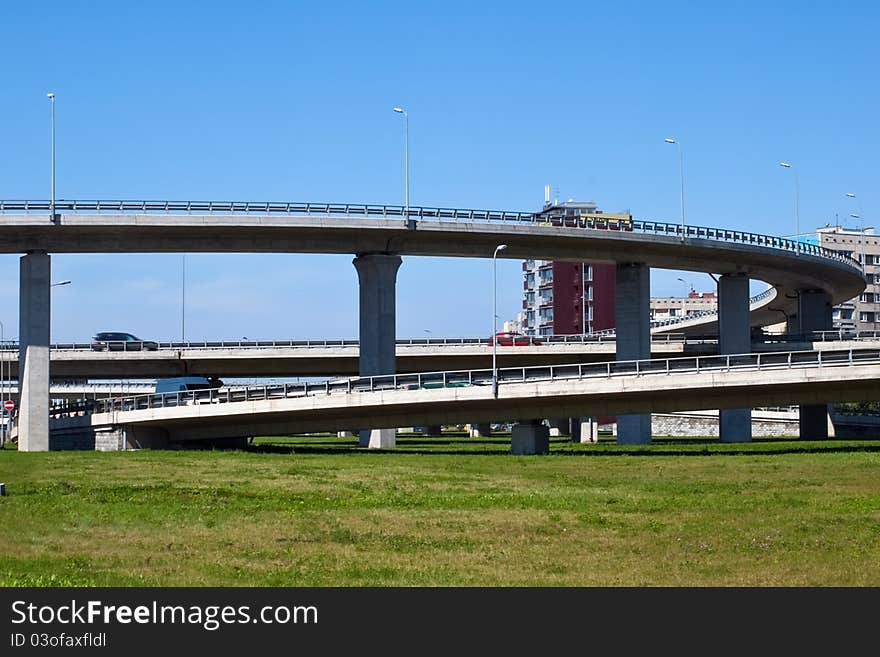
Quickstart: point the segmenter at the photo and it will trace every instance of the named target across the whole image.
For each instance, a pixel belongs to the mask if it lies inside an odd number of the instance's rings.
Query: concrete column
[[[719,353],[723,355],[751,353],[751,338],[749,314],[750,307],[749,298],[749,277],[745,274],[727,274],[721,276],[718,281]],[[739,408],[735,409],[720,409],[719,414],[719,434],[721,442],[750,442],[752,438],[751,408]]]
[[[48,412],[49,407],[50,337],[50,287],[51,265],[50,256],[44,252],[31,252],[20,259],[20,275],[19,378],[20,404],[18,414],[18,449],[22,451],[49,451],[49,439]]]
[[[470,427],[469,434],[471,438],[487,437],[491,436],[491,423],[477,423],[475,424],[470,424],[469,427]]]
[[[397,255],[378,253],[358,254],[353,261],[359,280],[359,376],[371,376],[396,373],[396,275],[403,260]],[[396,429],[361,430],[359,434],[360,447],[392,449],[396,443]]]
[[[526,455],[549,454],[549,428],[543,424],[540,420],[533,420],[531,421],[518,423],[513,425],[511,432],[511,453],[515,455]]]
[[[801,290],[798,294],[798,321],[801,332],[805,334],[815,331],[831,330],[833,326],[830,294],[820,290]]]
[[[598,423],[594,418],[588,417],[582,418],[570,418],[571,430],[570,434],[573,442],[586,443],[598,443]]]
[[[813,331],[832,330],[832,311],[830,295],[822,290],[800,290],[798,294],[798,321],[801,333],[808,334]],[[828,424],[827,419],[828,403],[815,405],[799,405],[799,435],[802,440],[823,440],[828,438]]]
[[[615,320],[616,342],[616,357],[617,361],[644,359],[650,358],[650,270],[647,265],[636,263],[618,263],[616,269],[616,307]],[[651,414],[617,416],[617,444],[651,444]]]

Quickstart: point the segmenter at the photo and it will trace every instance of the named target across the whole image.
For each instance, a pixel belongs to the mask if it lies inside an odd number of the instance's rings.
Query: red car
[[[489,338],[489,345],[495,343],[500,346],[517,346],[540,345],[541,341],[533,337],[525,335],[521,333],[509,331],[497,332],[494,338]]]

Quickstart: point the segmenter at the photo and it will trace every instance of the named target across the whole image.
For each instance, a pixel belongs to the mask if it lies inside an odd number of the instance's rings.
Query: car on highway
[[[225,386],[222,380],[214,377],[186,376],[184,377],[175,377],[157,380],[154,391],[153,404],[168,405],[217,403],[220,399],[209,392]]]
[[[129,333],[119,332],[98,332],[92,339],[91,346],[93,350],[100,351],[131,351],[150,350],[154,351],[158,349],[158,343],[154,341],[143,340]]]
[[[543,343],[535,337],[525,335],[521,333],[512,331],[502,331],[495,334],[494,338],[489,338],[488,342],[490,345],[494,343],[500,346],[517,346],[540,345]]]

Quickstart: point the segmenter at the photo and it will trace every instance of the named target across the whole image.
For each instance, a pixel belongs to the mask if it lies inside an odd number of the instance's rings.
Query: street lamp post
[[[53,283],[50,284],[50,288],[58,286],[64,286],[69,285],[73,282],[70,280],[67,279]]]
[[[855,200],[856,201],[859,212],[858,214],[850,214],[850,217],[859,219],[859,242],[860,256],[863,274],[865,274],[866,270],[864,247],[865,240],[864,239],[864,224],[863,213],[860,199],[853,193],[847,192],[846,196]]]
[[[681,236],[682,242],[685,238],[685,220],[684,197],[683,155],[682,148],[679,141],[674,138],[670,137],[663,140],[667,143],[677,145],[679,154],[680,166],[680,203],[681,225]]]
[[[185,292],[186,280],[186,254],[184,253],[181,258],[181,342],[186,342],[185,333],[185,304],[186,296]]]
[[[50,221],[55,221],[55,94],[51,92],[46,95],[50,102],[51,112],[51,172]]]
[[[686,294],[683,296],[687,297],[689,293],[692,288],[688,282],[684,279],[680,277],[676,279],[684,284],[685,284],[686,290]]]
[[[404,218],[409,227],[409,172],[408,155],[409,151],[408,144],[408,112],[403,108],[394,106],[393,111],[403,115],[404,119],[405,145],[405,203]]]
[[[795,252],[798,256],[800,252],[800,244],[799,239],[800,235],[799,224],[799,181],[797,169],[790,163],[786,162],[779,162],[780,166],[784,168],[790,169],[794,172],[795,184],[795,209],[796,223],[795,246]]]
[[[498,244],[493,253],[493,305],[492,328],[492,341],[493,349],[492,360],[493,382],[493,396],[497,397],[498,391],[497,368],[497,272],[497,256],[499,252],[507,249],[507,244]]]

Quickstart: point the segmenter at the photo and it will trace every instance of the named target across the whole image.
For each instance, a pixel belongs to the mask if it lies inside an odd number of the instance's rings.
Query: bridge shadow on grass
[[[797,439],[758,438],[749,443],[720,443],[717,438],[691,438],[658,437],[649,445],[617,445],[613,438],[604,437],[596,444],[582,444],[571,442],[568,438],[550,439],[550,456],[582,458],[612,456],[662,457],[685,457],[811,454],[868,452],[880,454],[880,439],[830,439],[826,441],[801,441]],[[428,438],[398,438],[396,448],[388,450],[362,448],[356,441],[338,439],[280,438],[276,441],[267,437],[264,442],[246,447],[246,451],[259,454],[334,455],[362,454],[379,455],[391,454],[408,455],[496,456],[510,454],[510,437],[468,439]]]

